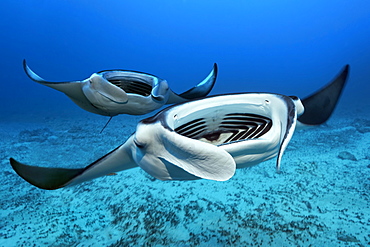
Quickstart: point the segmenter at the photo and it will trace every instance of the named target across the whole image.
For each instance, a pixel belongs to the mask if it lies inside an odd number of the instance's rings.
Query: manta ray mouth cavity
[[[174,128],[175,132],[183,136],[209,143],[219,146],[241,141],[259,138],[268,132],[272,126],[272,121],[270,118],[257,114],[234,112],[226,112],[223,114],[212,115],[212,117],[207,117],[207,116],[189,121],[181,121],[182,123]],[[197,115],[202,115],[198,111]],[[187,116],[191,118],[191,115]]]
[[[134,78],[127,79],[121,78],[115,78],[111,79],[108,79],[108,81],[125,91],[127,93],[137,94],[146,97],[150,95],[152,90],[152,86],[138,79]]]

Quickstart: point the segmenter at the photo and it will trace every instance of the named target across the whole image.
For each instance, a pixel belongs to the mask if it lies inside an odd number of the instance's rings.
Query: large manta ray
[[[213,69],[207,77],[196,86],[183,93],[179,94],[174,93],[169,87],[167,81],[153,75],[141,72],[125,70],[105,70],[93,74],[88,78],[82,81],[60,82],[53,82],[45,80],[32,71],[24,59],[23,64],[24,70],[30,79],[41,84],[55,89],[64,93],[75,103],[84,110],[101,115],[113,117],[119,114],[141,115],[149,113],[167,104],[179,103],[206,96],[212,89],[215,83],[217,75],[217,64],[214,64]]]
[[[133,168],[138,166],[154,177],[161,180],[190,180],[202,178],[219,181],[224,181],[229,179],[234,175],[236,168],[242,168],[254,165],[277,156],[276,167],[279,169],[282,156],[295,130],[309,125],[314,126],[324,123],[331,115],[337,103],[347,78],[349,68],[348,64],[335,79],[320,90],[301,101],[298,97],[267,93],[242,93],[213,96],[171,106],[161,111],[154,116],[143,120],[137,126],[136,132],[129,137],[125,143],[86,167],[79,169],[54,168],[31,166],[20,163],[10,157],[10,163],[18,175],[33,185],[43,189],[51,190],[73,185],[112,173]]]

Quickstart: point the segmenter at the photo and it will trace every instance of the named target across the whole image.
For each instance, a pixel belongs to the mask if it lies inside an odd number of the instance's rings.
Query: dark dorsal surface
[[[349,69],[349,65],[346,65],[340,74],[331,82],[318,91],[302,100],[303,105],[305,110],[303,114],[297,119],[301,122],[308,125],[318,125],[323,123],[327,121],[332,114],[338,101],[347,80]]]

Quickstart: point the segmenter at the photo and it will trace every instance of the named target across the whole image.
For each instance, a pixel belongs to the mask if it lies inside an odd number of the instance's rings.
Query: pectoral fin
[[[65,168],[45,167],[32,166],[21,163],[10,157],[10,163],[15,172],[26,181],[39,188],[49,190],[55,190],[66,186],[78,184],[87,181],[120,171],[132,168],[137,166],[133,160],[130,151],[132,144],[132,136],[125,143],[84,168],[74,169]]]
[[[212,89],[216,81],[218,70],[217,64],[215,63],[212,70],[206,78],[197,85],[189,90],[180,94],[177,94],[172,92],[168,101],[167,104],[178,103],[183,102],[194,99],[204,97],[208,95]]]
[[[83,94],[82,89],[83,82],[81,81],[58,82],[54,82],[48,81],[44,79],[38,75],[32,70],[29,67],[26,62],[26,60],[23,60],[23,66],[24,70],[29,78],[36,82],[41,84],[52,88],[64,93],[71,98],[75,99],[76,100],[85,101],[87,100]]]
[[[56,168],[52,168],[32,166],[20,163],[12,158],[10,158],[11,165],[18,175],[31,184],[39,188],[49,190],[53,190],[64,187],[72,180],[76,177],[83,173],[84,169],[76,169]]]
[[[346,65],[339,75],[331,82],[313,94],[303,99],[302,101],[304,108],[304,112],[298,119],[299,122],[308,125],[319,125],[327,121],[333,112],[338,102],[339,98],[346,83],[348,76],[349,69],[349,65]]]

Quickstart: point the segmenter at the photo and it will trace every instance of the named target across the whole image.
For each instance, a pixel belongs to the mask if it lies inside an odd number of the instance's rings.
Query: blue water
[[[95,117],[79,108],[61,93],[31,81],[23,71],[22,60],[26,59],[31,68],[43,77],[53,81],[68,81],[85,79],[95,72],[107,69],[124,69],[140,71],[156,75],[167,80],[172,90],[178,93],[185,91],[200,82],[210,71],[214,63],[218,64],[219,72],[216,84],[211,94],[239,92],[273,92],[304,97],[327,83],[347,64],[351,66],[349,79],[336,112],[336,127],[342,128],[341,123],[358,118],[369,119],[370,69],[370,2],[365,0],[292,1],[222,0],[134,0],[124,1],[110,0],[50,1],[44,0],[24,1],[2,0],[0,4],[1,49],[0,84],[0,98],[2,102],[0,109],[3,138],[15,145],[1,156],[3,165],[10,175],[8,160],[9,155],[28,160],[29,156],[23,154],[15,139],[23,131],[36,128],[32,123],[38,119],[45,124],[60,120],[66,132],[72,121],[71,129],[80,131],[79,135],[83,135],[87,123]],[[117,137],[112,129],[107,131],[113,140],[104,139],[108,148],[91,157],[92,161],[123,142],[127,136]],[[130,118],[130,124],[124,124],[125,118],[121,117],[116,127],[129,129],[126,134],[132,132],[138,118]],[[369,244],[369,238],[359,238],[361,242],[351,241],[350,234],[343,233],[348,241],[339,240],[341,244]],[[365,160],[363,164],[369,163],[369,143],[365,138],[362,154]],[[98,132],[107,119],[99,117],[94,130],[88,129],[90,134]],[[233,246],[230,239],[221,234],[219,246]],[[17,237],[26,246],[30,246],[25,237]],[[58,136],[49,125],[45,127],[51,129],[50,136]],[[233,229],[238,227],[226,223],[222,226]],[[78,137],[67,138],[65,146]],[[116,236],[109,241],[114,243],[122,238]],[[342,138],[350,138],[344,128]],[[186,237],[178,237],[186,247]],[[327,152],[341,144],[337,143],[328,148]],[[228,205],[226,211],[232,214],[232,206]],[[190,246],[196,246],[200,240],[191,242]],[[215,208],[217,203],[207,201]],[[58,193],[52,192],[55,198],[59,197]],[[356,126],[352,121],[347,126]],[[370,230],[368,221],[365,230]],[[37,224],[30,219],[30,225]],[[368,199],[364,207],[369,207]],[[216,240],[206,242],[211,245]],[[3,142],[2,147],[10,146]],[[32,198],[28,203],[35,203]],[[132,243],[143,243],[136,240]],[[18,220],[23,224],[25,220]]]
[[[214,62],[218,63],[220,71],[217,84],[212,93],[255,91],[279,92],[286,94],[295,94],[302,97],[316,89],[328,81],[346,64],[351,64],[351,75],[345,96],[365,97],[369,91],[370,65],[370,2],[361,0],[351,1],[231,1],[111,1],[59,1],[51,3],[47,1],[5,1],[0,2],[1,12],[1,45],[2,49],[1,80],[2,84],[1,97],[12,101],[12,106],[23,107],[26,101],[28,105],[46,101],[58,108],[59,104],[65,97],[59,93],[31,82],[23,73],[21,61],[26,58],[30,66],[45,78],[52,80],[72,80],[83,79],[100,70],[117,68],[143,71],[167,79],[174,91],[181,92],[194,85],[206,75]]]

